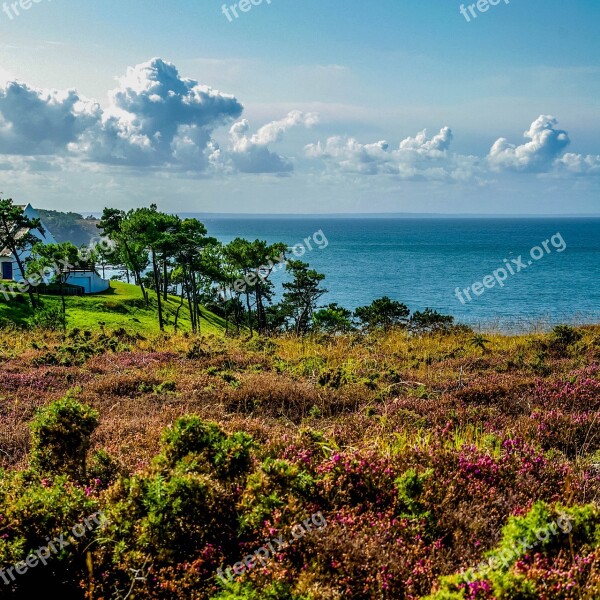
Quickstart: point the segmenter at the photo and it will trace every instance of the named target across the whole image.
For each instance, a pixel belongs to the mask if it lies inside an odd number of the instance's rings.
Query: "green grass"
[[[108,329],[124,328],[129,331],[150,334],[159,333],[156,293],[149,291],[150,306],[146,307],[140,289],[136,286],[120,282],[111,281],[111,289],[99,294],[66,298],[68,329],[76,328],[93,330],[104,327]],[[25,325],[32,313],[27,296],[19,296],[9,301],[0,298],[0,322],[9,321],[19,325]],[[222,335],[225,327],[225,320],[202,308],[201,334],[209,334]],[[169,332],[173,332],[175,315],[181,299],[170,295],[167,302],[162,302],[166,324],[165,329]],[[178,331],[192,331],[189,312],[186,301],[179,314]],[[57,296],[45,296],[40,296],[44,306],[60,306],[61,298]]]

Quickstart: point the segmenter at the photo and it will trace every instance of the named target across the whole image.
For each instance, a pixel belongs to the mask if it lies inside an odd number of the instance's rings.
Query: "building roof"
[[[16,234],[16,240],[21,238],[28,234],[32,229],[23,228]],[[5,247],[0,252],[0,257],[11,257],[12,253],[9,248]],[[23,212],[30,207],[35,212],[33,208],[30,203],[23,205],[15,205],[16,207],[21,209]],[[44,238],[46,237],[45,233],[40,232]],[[44,232],[47,232],[46,228],[43,226]]]
[[[30,229],[24,228],[23,227],[16,235],[16,239],[20,239],[29,233]],[[0,252],[0,256],[4,257],[8,257],[12,256],[12,253],[8,247],[4,247]]]

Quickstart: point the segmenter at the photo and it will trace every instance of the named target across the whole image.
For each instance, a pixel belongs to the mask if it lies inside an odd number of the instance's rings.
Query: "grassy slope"
[[[150,334],[158,332],[157,309],[156,295],[150,291],[150,307],[146,308],[139,287],[119,282],[111,282],[111,289],[104,293],[87,296],[66,298],[68,322],[68,328],[95,329],[101,324],[109,329],[124,328],[129,331]],[[27,302],[12,301],[8,302],[0,302],[0,321],[6,320],[14,322],[19,325],[24,324],[31,315],[31,311]],[[201,325],[202,333],[222,335],[225,325],[225,320],[203,309],[203,317]],[[168,331],[173,331],[175,315],[180,302],[179,298],[170,295],[168,301],[163,305]],[[179,315],[179,330],[190,331],[191,327],[187,303],[184,303]],[[60,306],[61,297],[46,296],[42,297],[45,306]]]

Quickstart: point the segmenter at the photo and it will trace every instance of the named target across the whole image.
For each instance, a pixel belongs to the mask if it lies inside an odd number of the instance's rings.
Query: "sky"
[[[117,1],[65,0],[0,0],[0,195],[42,208],[89,213],[110,205],[127,209],[156,202],[162,210],[185,212],[314,214],[319,213],[600,214],[600,2],[593,0],[484,0],[476,4],[454,0],[301,0],[228,0]]]

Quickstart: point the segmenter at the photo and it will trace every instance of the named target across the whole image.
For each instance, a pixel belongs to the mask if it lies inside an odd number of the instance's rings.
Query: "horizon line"
[[[521,214],[507,213],[421,213],[399,212],[364,213],[245,213],[223,212],[186,211],[171,211],[175,214],[184,215],[197,215],[210,218],[375,218],[434,218],[455,219],[460,218],[491,219],[564,218],[600,218],[600,213],[525,213]],[[99,214],[103,211],[76,211],[83,216]],[[53,209],[40,209],[44,211]]]

